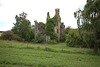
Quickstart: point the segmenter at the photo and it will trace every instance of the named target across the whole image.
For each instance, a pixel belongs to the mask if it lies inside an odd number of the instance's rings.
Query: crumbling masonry
[[[60,40],[65,30],[65,26],[63,22],[61,22],[61,18],[59,14],[60,9],[59,11],[59,9],[55,9],[55,14],[57,15],[58,19],[57,25],[54,27],[55,32],[58,36],[58,40]],[[35,38],[36,40],[36,36],[40,33],[40,34],[44,34],[45,36],[45,38],[46,42],[50,41],[50,36],[48,36],[45,34],[45,30],[43,29],[43,25],[38,23],[36,19],[34,22],[35,22]]]

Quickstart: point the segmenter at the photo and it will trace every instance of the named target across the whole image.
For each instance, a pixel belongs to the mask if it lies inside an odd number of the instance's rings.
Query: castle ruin
[[[54,28],[55,33],[58,35],[58,40],[60,40],[65,30],[65,26],[63,22],[61,22],[61,18],[59,12],[60,14],[60,10],[59,9],[55,9],[55,15],[57,16],[58,20],[57,24]],[[33,21],[35,22],[35,40],[36,38],[36,37],[39,33],[45,35],[45,38],[46,42],[50,41],[50,36],[47,36],[45,33],[45,29],[43,28],[43,24],[40,24],[36,21],[38,20]]]

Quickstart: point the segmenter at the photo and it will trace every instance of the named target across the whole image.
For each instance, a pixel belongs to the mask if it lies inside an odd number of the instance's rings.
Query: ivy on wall
[[[51,19],[48,11],[47,15],[46,26],[45,27],[46,35],[49,35],[51,38],[51,40],[57,40],[58,38],[58,37],[54,30],[54,27],[57,25],[58,19],[56,15],[52,18]]]

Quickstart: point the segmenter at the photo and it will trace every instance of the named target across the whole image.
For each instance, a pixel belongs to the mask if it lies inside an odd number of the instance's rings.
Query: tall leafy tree
[[[98,46],[100,43],[100,0],[87,0],[87,2],[85,6],[84,5],[84,9],[82,12],[81,10],[77,11],[74,13],[74,17],[77,18],[77,22],[80,33],[80,34],[84,40],[88,45],[93,44],[94,44],[94,50],[97,54],[98,50]]]
[[[13,33],[18,35],[27,41],[29,41],[33,38],[31,37],[34,37],[34,34],[33,30],[31,28],[31,24],[29,20],[27,18],[26,20],[27,14],[23,12],[24,13],[19,14],[19,16],[17,15],[15,16],[16,22],[15,24],[14,22],[14,28],[13,26],[12,31],[15,32]],[[33,35],[31,35],[32,33]]]

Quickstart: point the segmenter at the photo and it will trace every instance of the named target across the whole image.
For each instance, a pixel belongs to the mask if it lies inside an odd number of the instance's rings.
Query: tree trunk
[[[94,52],[97,53],[98,53],[98,44],[95,44],[94,47]]]
[[[96,30],[96,44],[94,46],[94,52],[97,53],[98,53],[98,50],[99,46],[98,48],[99,42],[98,42],[100,39],[100,32]]]

